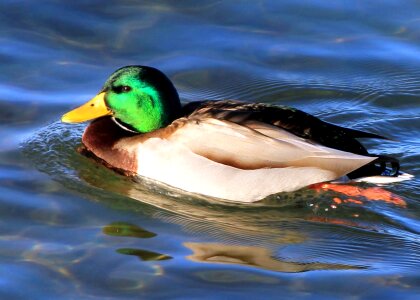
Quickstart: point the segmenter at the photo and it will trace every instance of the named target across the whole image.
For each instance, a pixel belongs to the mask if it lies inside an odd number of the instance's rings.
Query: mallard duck
[[[177,91],[171,81],[158,69],[145,66],[126,66],[114,72],[97,95],[85,104],[63,115],[61,120],[67,123],[82,122],[95,119],[85,130],[82,139],[85,150],[108,166],[127,175],[143,176],[185,191],[232,201],[254,202],[276,193],[294,191],[313,184],[337,179],[346,176],[353,178],[379,175],[396,176],[400,173],[398,161],[390,157],[371,155],[356,138],[385,138],[376,134],[345,128],[325,122],[300,110],[285,106],[223,100],[190,102],[182,107]]]

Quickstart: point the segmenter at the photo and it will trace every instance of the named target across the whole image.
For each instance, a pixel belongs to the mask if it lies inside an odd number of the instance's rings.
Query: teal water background
[[[416,1],[38,1],[5,1],[0,5],[0,299],[381,299],[417,299],[420,292],[420,219],[419,190],[420,166],[420,3]],[[395,141],[365,140],[364,144],[374,153],[381,153],[399,158],[404,171],[417,176],[414,180],[382,187],[407,202],[406,207],[380,201],[343,204],[333,209],[335,193],[305,189],[295,193],[278,195],[254,205],[239,205],[212,201],[163,189],[145,180],[134,182],[100,166],[76,152],[85,125],[70,126],[59,123],[61,114],[93,97],[114,69],[131,64],[149,65],[161,69],[171,78],[185,102],[200,99],[229,99],[291,105],[333,123],[385,135]]]

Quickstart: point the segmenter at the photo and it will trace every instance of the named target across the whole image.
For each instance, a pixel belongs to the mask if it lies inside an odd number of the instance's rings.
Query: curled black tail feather
[[[362,177],[376,176],[380,175],[385,176],[397,177],[399,175],[400,165],[398,159],[391,157],[383,155],[369,155],[372,156],[376,156],[377,159],[366,165],[352,172],[347,175],[350,179],[354,179]]]
[[[381,175],[397,177],[399,173],[400,167],[399,161],[396,158],[382,155],[377,156],[379,157],[372,163],[378,164],[379,162],[381,169]],[[388,163],[389,164],[391,168],[387,168]]]

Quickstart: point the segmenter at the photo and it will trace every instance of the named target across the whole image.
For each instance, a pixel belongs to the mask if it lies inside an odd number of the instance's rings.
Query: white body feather
[[[147,177],[186,191],[228,200],[242,202],[254,202],[279,192],[291,192],[312,184],[336,179],[372,161],[376,157],[367,157],[337,150],[311,143],[288,132],[273,126],[255,122],[243,126],[238,124],[209,118],[197,121],[189,120],[182,126],[166,137],[152,137],[139,142],[134,138],[123,139],[113,147],[128,150],[137,157],[138,175]],[[220,163],[226,158],[235,159],[234,166],[228,164]]]

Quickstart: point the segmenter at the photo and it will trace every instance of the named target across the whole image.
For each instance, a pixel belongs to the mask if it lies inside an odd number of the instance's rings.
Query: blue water
[[[420,292],[420,203],[420,137],[420,5],[418,1],[224,1],[77,1],[5,1],[0,2],[0,248],[0,299],[210,299],[229,298],[252,299],[416,299]],[[184,102],[201,99],[229,99],[291,105],[330,122],[387,136],[395,141],[366,140],[362,142],[373,152],[399,157],[403,171],[417,176],[413,180],[382,187],[407,205],[357,198],[363,204],[350,202],[335,205],[334,198],[345,198],[337,192],[306,189],[293,193],[276,195],[260,203],[249,205],[229,204],[177,193],[157,186],[145,180],[134,181],[118,175],[76,152],[85,125],[69,126],[58,122],[63,113],[91,98],[115,69],[130,64],[150,65],[161,69],[172,79]],[[362,189],[373,185],[360,184]]]

